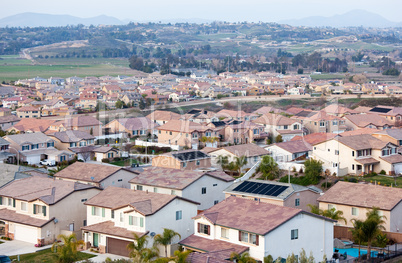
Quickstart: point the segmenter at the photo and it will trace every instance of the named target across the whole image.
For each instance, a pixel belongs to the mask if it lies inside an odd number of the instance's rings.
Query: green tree
[[[298,261],[295,255],[294,254],[293,252],[292,254],[287,257],[286,262],[287,263],[298,263]]]
[[[219,155],[217,160],[217,164],[219,164],[222,168],[223,170],[227,169],[227,167],[229,163],[228,158],[228,156],[225,156]]]
[[[279,134],[278,134],[275,139],[275,142],[278,143],[283,142],[283,139],[281,135]]]
[[[299,263],[314,263],[315,261],[312,253],[310,250],[310,254],[308,258],[305,251],[302,247],[302,250],[300,252],[299,259]]]
[[[279,177],[280,173],[280,170],[278,165],[273,158],[273,157],[266,155],[265,157],[264,155],[259,166],[257,169],[257,172],[261,172],[262,173],[262,177],[266,180],[272,180]]]
[[[81,240],[77,240],[76,236],[74,233],[70,235],[62,235],[62,234],[58,236],[58,239],[61,239],[62,242],[56,242],[52,245],[52,249],[53,251],[57,251],[58,257],[58,262],[63,263],[70,263],[75,262],[78,258],[78,246],[82,245],[85,243]]]
[[[311,158],[307,160],[306,160],[304,164],[305,168],[305,176],[309,181],[310,179],[311,184],[317,184],[319,181],[320,176],[323,170],[321,161]]]
[[[231,255],[230,260],[235,262],[238,263],[256,263],[256,260],[251,257],[250,257],[249,253],[246,252],[246,253],[239,254],[235,252],[234,251]]]
[[[343,211],[337,210],[333,207],[333,208],[325,210],[322,212],[322,216],[333,219],[334,220],[338,220],[336,221],[343,220],[347,225],[347,221],[343,215]]]
[[[239,156],[241,157],[236,157],[234,161],[235,166],[236,170],[237,171],[239,176],[241,176],[242,172],[242,167],[248,164],[246,156]]]
[[[115,107],[118,109],[122,109],[124,105],[124,102],[120,100],[117,100],[115,104]]]
[[[53,176],[58,172],[62,170],[68,166],[62,165],[59,166],[58,165],[56,169],[49,169],[48,172],[50,173],[47,173],[51,176]]]
[[[314,214],[321,215],[322,215],[323,211],[320,209],[319,208],[317,205],[308,204],[307,206],[310,208],[310,212]]]
[[[189,250],[183,251],[176,250],[174,253],[175,257],[174,256],[174,261],[177,263],[187,263],[187,260],[186,260],[188,256],[192,251]]]
[[[274,263],[273,257],[270,255],[268,255],[264,257],[263,262],[266,263]]]
[[[148,240],[148,236],[144,235],[145,236],[139,236],[138,234],[134,233],[133,234],[134,238],[134,242],[131,243],[127,245],[127,249],[131,252],[129,252],[130,258],[133,258],[134,262],[139,263],[143,263],[150,262],[152,258],[157,257],[158,255],[158,251],[156,247],[147,248]]]
[[[360,259],[361,253],[361,247],[362,241],[363,243],[365,239],[363,231],[363,226],[364,222],[361,220],[356,219],[352,219],[351,221],[353,225],[353,228],[349,230],[352,232],[353,241],[358,244],[359,257]]]
[[[165,248],[165,257],[167,257],[167,246],[172,242],[175,237],[177,237],[181,238],[181,235],[173,230],[165,228],[162,234],[158,234],[154,236],[154,245],[163,245]]]
[[[382,234],[382,232],[386,228],[382,225],[386,222],[382,219],[386,219],[386,217],[380,215],[379,212],[379,208],[375,207],[371,208],[366,214],[366,219],[364,222],[362,227],[365,238],[367,242],[367,251],[368,259],[370,259],[371,255],[371,249],[373,240],[380,234]]]

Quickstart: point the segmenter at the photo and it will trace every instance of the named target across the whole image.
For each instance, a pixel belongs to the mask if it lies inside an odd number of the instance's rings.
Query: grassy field
[[[377,184],[385,186],[391,186],[391,183],[393,187],[394,187],[402,188],[402,177],[397,177],[396,179],[396,183],[397,185],[395,186],[395,182],[394,178],[387,177],[385,176],[378,175],[376,176],[366,177],[348,176],[348,178],[355,178],[362,181],[374,183],[376,182]]]
[[[51,252],[51,249],[46,249],[38,252],[20,255],[20,261],[23,262],[40,262],[49,263],[58,262],[56,253]],[[83,260],[95,257],[95,255],[93,255],[81,252],[78,252],[79,260]],[[13,260],[17,260],[17,256],[11,256],[10,259]]]
[[[114,65],[108,64],[79,65],[73,65],[68,65],[0,65],[0,82],[4,81],[8,82],[13,81],[20,79],[32,78],[38,76],[45,78],[54,77],[61,77],[65,78],[73,76],[85,77],[88,76],[98,76],[109,75],[113,76],[122,75],[130,75],[132,71],[128,68],[119,67]]]
[[[109,163],[111,164],[124,167],[125,166],[131,166],[131,164],[135,164],[137,163],[142,164],[141,162],[137,162],[139,161],[135,159],[126,159],[128,160],[123,160]]]
[[[32,64],[32,62],[30,60],[21,58],[17,55],[3,55],[5,56],[0,56],[0,66],[11,65],[23,65]]]
[[[310,75],[310,77],[314,80],[320,80],[337,79],[343,79],[344,77],[344,75],[338,74],[319,74],[315,75]]]

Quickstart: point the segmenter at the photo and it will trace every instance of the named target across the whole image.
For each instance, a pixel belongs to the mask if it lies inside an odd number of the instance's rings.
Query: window
[[[299,129],[299,125],[295,124],[293,127],[293,130],[298,130]]]
[[[358,208],[352,207],[352,214],[353,216],[357,216],[358,214]]]
[[[288,125],[284,125],[284,130],[287,130],[288,129]]]
[[[184,169],[187,165],[187,163],[185,162],[183,162],[182,166]]]
[[[87,226],[87,220],[83,220],[83,226]]]
[[[178,210],[180,211],[176,211],[176,220],[181,220],[182,218],[182,210]]]
[[[207,191],[206,187],[202,187],[202,192],[201,190],[202,194],[206,194],[206,189]]]
[[[29,145],[24,145],[26,146],[22,146],[22,151],[27,150],[29,150]]]
[[[86,202],[88,200],[86,199],[81,199],[81,202]]]
[[[352,152],[352,156],[355,156],[355,152],[353,150]]]
[[[13,199],[12,198],[8,198],[8,206],[13,206]]]
[[[21,202],[21,210],[23,211],[27,211],[28,210],[27,207],[27,203],[25,202]]]
[[[216,187],[217,185],[218,184],[213,184],[213,187]]]
[[[333,126],[337,126],[338,125],[338,121],[336,120],[333,121]]]
[[[253,132],[253,134],[256,134],[254,135],[259,134],[259,130],[258,129],[254,129]]]
[[[198,166],[200,165],[200,161],[198,159],[196,162],[197,167]]]
[[[102,217],[105,217],[105,208],[102,208]]]
[[[39,148],[39,144],[33,144],[31,148],[33,150],[34,149],[38,149]]]
[[[258,236],[255,234],[250,233],[242,231],[239,231],[239,241],[240,241],[256,245],[259,245]]]
[[[219,202],[219,200],[214,200],[214,205],[218,204]]]
[[[335,205],[331,204],[328,204],[328,210],[331,210],[332,208],[336,209]]]
[[[118,182],[122,182],[122,179],[118,179]]]
[[[229,238],[229,229],[225,228],[221,228],[221,237],[227,239]]]
[[[291,240],[299,239],[298,238],[298,229],[295,229],[291,230]]]
[[[198,233],[207,234],[205,235],[210,235],[210,226],[208,225],[203,224],[199,223],[198,224]]]
[[[170,130],[169,135],[172,135],[172,132]]]
[[[339,150],[335,150],[335,155],[339,155]]]
[[[137,225],[137,217],[129,216],[129,225]],[[135,220],[135,224],[134,222]]]
[[[111,210],[111,218],[114,219],[114,210]]]
[[[176,195],[176,191],[175,190],[171,190],[171,195]]]
[[[124,221],[124,217],[123,212],[120,212],[120,222],[123,222]]]
[[[295,200],[295,204],[296,208],[298,206],[300,206],[300,199],[298,198],[296,199]]]
[[[50,147],[54,147],[54,142],[50,142],[52,143],[47,143],[47,147],[49,148]]]
[[[154,187],[153,190],[154,193],[157,193],[158,191],[156,187]]]
[[[76,143],[75,142],[71,142],[70,145],[70,147],[76,147]]]
[[[136,188],[136,190],[138,190],[142,191],[143,190],[143,186],[139,185],[137,185]]]
[[[354,164],[352,164],[352,170],[354,170]]]
[[[320,127],[325,127],[325,122],[324,121],[320,121]]]

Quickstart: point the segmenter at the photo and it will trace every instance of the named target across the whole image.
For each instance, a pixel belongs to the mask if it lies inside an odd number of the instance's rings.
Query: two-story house
[[[345,116],[345,125],[350,129],[355,130],[365,128],[372,128],[382,130],[391,128],[394,126],[394,122],[391,121],[376,114],[359,114],[355,115],[349,115]]]
[[[22,119],[25,118],[40,118],[41,116],[41,112],[40,108],[32,106],[26,106],[19,108],[16,110],[17,114],[18,117]]]
[[[62,150],[66,150],[73,147],[82,147],[94,145],[94,143],[95,137],[86,132],[81,131],[77,130],[67,130],[69,131],[58,132],[52,133],[54,134],[49,134],[49,137],[53,138],[55,142],[55,147],[58,149]]]
[[[304,140],[292,140],[290,141],[282,142],[269,145],[265,147],[265,148],[274,159],[277,162],[290,162],[295,160],[298,158],[303,158],[305,159],[309,157],[309,153],[313,150],[310,144]]]
[[[178,145],[183,147],[187,147],[197,149],[203,136],[209,138],[216,137],[220,136],[211,128],[195,122],[180,120],[172,120],[156,128],[158,131],[158,143],[173,145]]]
[[[211,157],[203,152],[198,150],[193,150],[189,149],[191,150],[176,151],[163,154],[157,156],[152,158],[152,166],[177,169],[190,170],[200,170],[207,169],[211,168]]]
[[[72,117],[68,116],[70,117],[64,119],[64,120],[56,122],[51,125],[50,124],[49,130],[52,131],[57,132],[71,130],[76,130],[83,131],[95,136],[95,137],[98,136],[102,135],[102,123],[95,118],[96,117],[88,116],[82,116]]]
[[[270,134],[274,138],[281,134],[283,141],[287,141],[292,139],[295,136],[299,135],[303,135],[302,126],[301,122],[297,120],[292,119],[279,114],[267,113],[252,121],[255,123],[263,125],[265,129],[265,132]]]
[[[389,142],[382,141],[368,134],[360,134],[362,135],[344,136],[338,136],[330,140],[313,145],[313,158],[317,159],[323,162],[324,169],[329,169],[333,173],[335,172],[338,176],[342,176],[346,174],[351,174],[362,175],[372,171],[378,173],[383,170],[388,174],[398,174],[402,172],[402,155],[397,154],[397,145]]]
[[[197,203],[176,195],[171,195],[156,193],[149,191],[139,191],[114,187],[108,187],[97,195],[85,202],[87,209],[87,226],[82,227],[85,242],[87,247],[93,246],[98,247],[101,253],[110,253],[125,256],[129,255],[127,248],[128,244],[134,242],[134,233],[141,237],[148,234],[152,237],[158,234],[162,234],[164,228],[172,229],[180,234],[181,238],[185,238],[194,233],[192,218],[197,214]],[[160,249],[161,254],[164,255],[164,250]],[[152,245],[151,241],[148,246]],[[175,243],[179,240],[174,240]]]
[[[402,189],[395,187],[386,187],[378,185],[366,184],[359,184],[339,181],[327,191],[322,196],[318,198],[319,208],[323,210],[334,208],[343,212],[343,216],[346,220],[346,222],[341,220],[337,222],[337,224],[350,227],[354,227],[351,221],[353,219],[365,221],[366,217],[366,212],[374,207],[379,208],[379,213],[383,216],[385,231],[394,232],[401,232],[402,226]]]
[[[138,117],[134,118],[124,118],[116,119],[110,122],[104,126],[104,129],[112,133],[125,133],[129,135],[127,136],[134,137],[138,136],[141,137],[145,137],[152,134],[156,133],[155,127],[160,126],[153,122],[147,117]]]
[[[130,180],[131,185],[131,189],[141,190],[158,193],[177,195],[190,200],[200,203],[198,207],[199,210],[204,210],[223,200],[224,198],[223,190],[227,188],[234,180],[234,178],[221,171],[203,171],[189,170],[155,167],[151,167],[146,169],[137,176]]]
[[[114,186],[124,188],[130,188],[129,181],[138,174],[137,172],[125,169],[121,167],[115,166],[106,165],[89,163],[79,162],[75,162],[54,175],[55,178],[60,180],[73,181],[96,186],[100,188],[105,188],[109,186]]]
[[[302,249],[312,253],[315,258],[322,258],[333,254],[333,220],[303,211],[303,210],[235,197],[231,196],[218,204],[194,217],[195,234],[179,242],[184,248],[197,252],[208,253],[220,252],[223,259],[229,259],[233,252],[240,254],[248,252],[251,257],[262,262],[266,256],[271,255],[274,260],[280,257],[284,258],[293,253],[298,256]]]
[[[181,115],[173,112],[167,111],[156,110],[145,116],[155,123],[162,125],[172,120],[179,120],[181,119]]]
[[[222,129],[218,128],[221,141],[228,143],[235,144],[244,144],[251,143],[258,140],[263,140],[268,137],[268,133],[264,132],[264,126],[259,124],[254,123],[249,121],[239,122],[238,124],[236,120],[234,123],[230,123]]]
[[[17,158],[23,162],[27,162],[29,164],[38,164],[42,159],[54,160],[56,163],[66,161],[73,159],[74,155],[71,151],[65,150],[59,150],[54,147],[55,143],[53,139],[46,135],[40,132],[30,133],[12,135],[8,135],[3,138],[10,143],[9,150],[12,153],[17,154]]]
[[[15,180],[0,189],[0,226],[2,225],[6,231],[2,234],[10,238],[31,243],[44,245],[51,244],[55,241],[58,235],[66,232],[77,233],[77,238],[81,239],[80,227],[86,225],[86,208],[83,203],[101,191],[94,186],[71,182],[56,180],[40,176],[33,176],[23,179]]]

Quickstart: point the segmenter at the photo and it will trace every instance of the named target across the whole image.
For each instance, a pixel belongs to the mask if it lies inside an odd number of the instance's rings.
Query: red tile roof
[[[140,238],[141,237],[147,234],[149,232],[138,232],[130,231],[125,228],[115,226],[113,222],[111,221],[107,221],[103,222],[87,226],[81,228],[82,230],[87,231],[113,236],[126,238],[130,239],[134,239],[133,233],[137,234]]]
[[[178,243],[189,248],[193,248],[205,252],[211,252],[224,251],[226,252],[224,257],[229,258],[231,253],[235,252],[239,254],[244,253],[250,249],[246,246],[239,245],[228,242],[221,240],[215,239],[213,240],[197,236],[193,234],[185,239]]]

